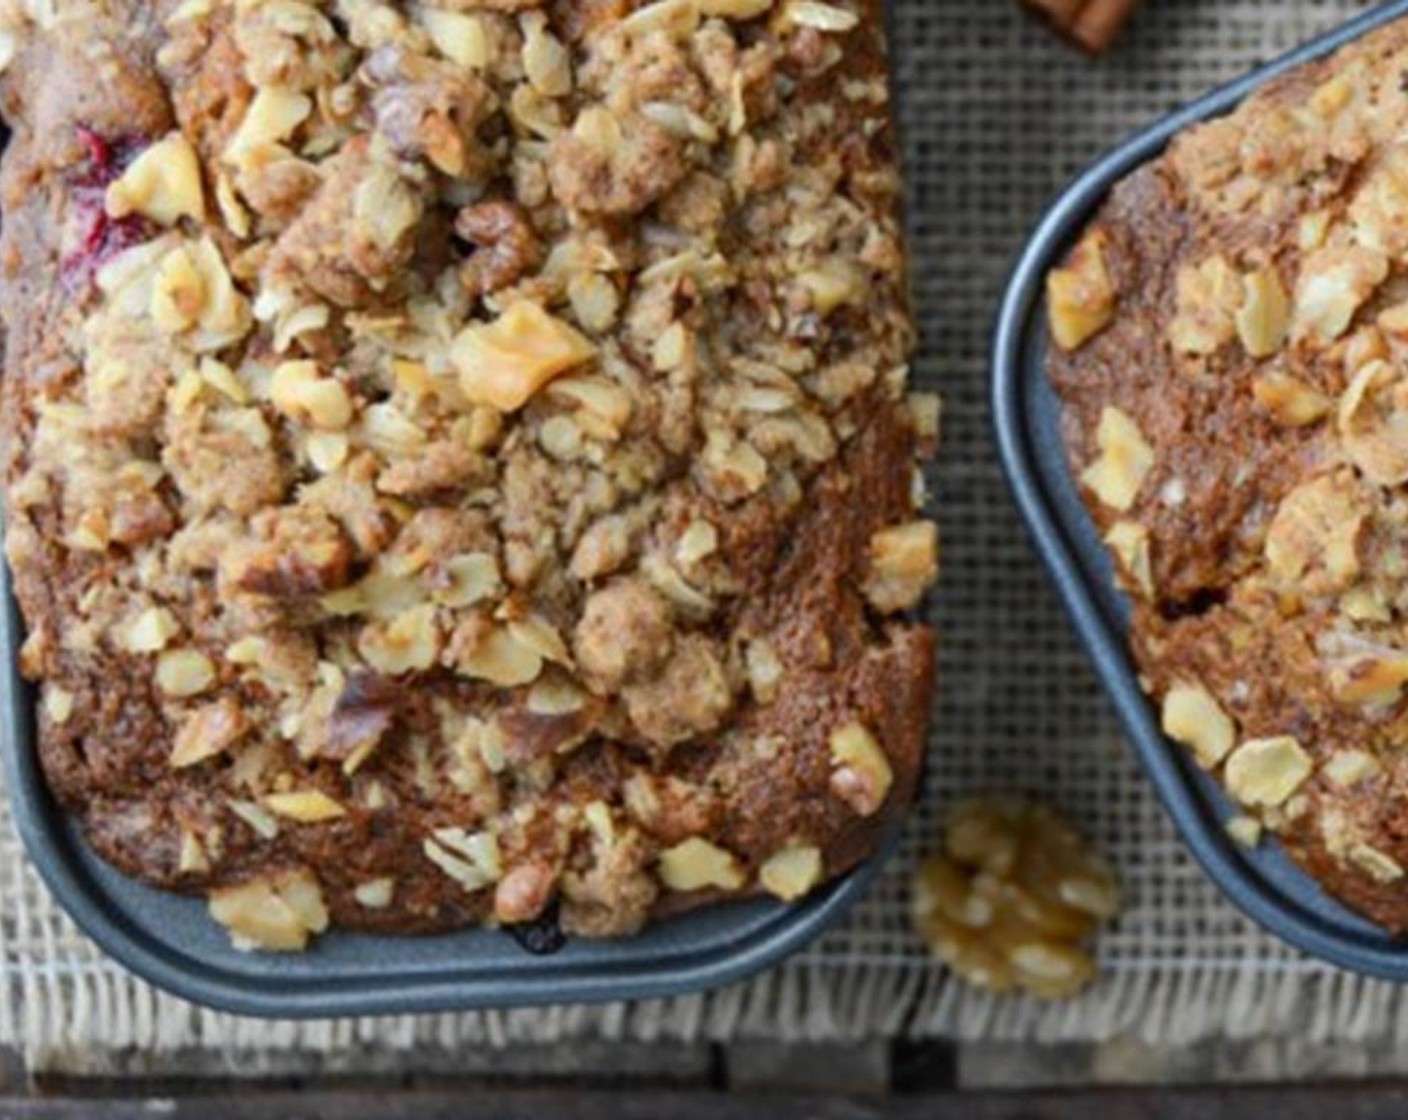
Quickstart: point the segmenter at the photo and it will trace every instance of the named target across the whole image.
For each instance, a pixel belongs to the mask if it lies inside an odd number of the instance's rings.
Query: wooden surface
[[[399,1066],[376,1054],[330,1053],[314,1065],[292,1060],[275,1066],[210,1068],[210,1054],[160,1062],[137,1051],[82,1074],[27,1076],[16,1054],[0,1062],[0,1120],[481,1120],[1045,1120],[1405,1120],[1408,1116],[1408,1056],[1392,1046],[1310,1046],[1261,1042],[1150,1049],[1128,1039],[1101,1047],[863,1043],[851,1046],[787,1046],[759,1041],[728,1046],[594,1043],[418,1054]]]
[[[546,1091],[469,1088],[410,1091],[242,1093],[235,1097],[200,1096],[119,1101],[69,1098],[0,1101],[0,1120],[296,1120],[567,1120],[971,1120],[1215,1120],[1243,1120],[1263,1116],[1284,1120],[1399,1120],[1408,1115],[1408,1088],[1399,1084],[1335,1088],[1151,1091],[1132,1089],[1098,1092],[1026,1094],[949,1094],[888,1097],[753,1095],[667,1091],[642,1092]]]

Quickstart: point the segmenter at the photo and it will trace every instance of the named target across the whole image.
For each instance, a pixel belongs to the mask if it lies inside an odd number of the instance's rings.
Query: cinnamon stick
[[[1019,0],[1025,8],[1037,15],[1071,42],[1092,55],[1100,54],[1108,48],[1131,17],[1139,0]]]

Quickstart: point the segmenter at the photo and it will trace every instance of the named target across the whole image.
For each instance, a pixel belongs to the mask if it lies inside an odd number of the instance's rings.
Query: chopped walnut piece
[[[974,798],[957,805],[946,828],[945,853],[932,855],[920,865],[912,884],[912,921],[929,946],[965,982],[996,991],[1019,989],[1045,999],[1069,998],[1085,987],[1095,975],[1094,961],[1083,946],[1101,922],[1112,919],[1120,908],[1119,888],[1107,864],[1062,817],[1042,806],[1009,799]]]
[[[323,932],[328,926],[329,918],[318,881],[311,871],[299,869],[274,873],[233,886],[217,888],[209,893],[209,908],[212,916],[229,930],[236,948],[246,950],[301,951],[305,949],[310,935]]]
[[[1317,422],[1333,410],[1335,402],[1309,385],[1287,374],[1272,371],[1255,379],[1252,387],[1254,399],[1279,424],[1286,427],[1303,427]]]
[[[832,33],[842,33],[850,31],[858,26],[860,18],[856,11],[815,0],[785,0],[778,18],[783,26],[791,25]]]
[[[915,607],[938,576],[938,526],[931,521],[919,520],[877,531],[870,539],[870,569],[862,586],[864,594],[873,606],[884,612],[902,611]]]
[[[340,526],[320,510],[301,505],[262,511],[251,520],[249,533],[238,538],[219,561],[223,582],[239,590],[287,602],[323,594],[343,586],[351,576],[352,550]]]
[[[1266,534],[1265,555],[1272,574],[1289,585],[1314,594],[1346,588],[1360,572],[1359,546],[1367,514],[1366,499],[1357,482],[1346,471],[1314,479],[1292,491],[1282,501]]]
[[[496,53],[495,39],[491,34],[484,19],[480,15],[430,7],[421,7],[416,15],[437,49],[450,60],[469,70],[485,70],[494,62]]]
[[[393,681],[374,673],[355,669],[348,674],[328,716],[325,742],[321,753],[328,757],[342,760],[344,773],[354,773],[381,742],[395,721],[399,692]]]
[[[471,403],[491,406],[503,412],[515,412],[555,377],[592,359],[596,348],[585,337],[529,300],[516,301],[493,323],[469,326],[455,340],[450,354],[460,376],[460,387]]]
[[[1400,699],[1408,682],[1408,651],[1365,644],[1350,646],[1327,657],[1329,689],[1335,700],[1344,705],[1373,708],[1394,704]]]
[[[1296,337],[1311,339],[1325,344],[1339,339],[1349,328],[1357,311],[1365,304],[1387,277],[1389,269],[1388,259],[1381,253],[1367,248],[1320,248],[1305,259],[1296,291],[1293,318],[1293,332]]]
[[[441,637],[434,605],[427,603],[408,609],[387,622],[372,622],[365,627],[357,639],[358,650],[371,666],[379,672],[392,676],[429,669],[436,663],[441,645]]]
[[[480,78],[457,67],[412,50],[403,43],[388,43],[372,51],[363,63],[361,75],[374,90],[372,105],[379,140],[401,161],[424,160],[448,176],[471,175],[481,167],[477,131],[492,105],[492,93]]]
[[[1081,475],[1081,481],[1106,505],[1123,513],[1132,507],[1145,480],[1155,464],[1155,454],[1132,419],[1118,408],[1106,406],[1102,412],[1096,438],[1101,454]]]
[[[1360,369],[1341,398],[1338,413],[1338,428],[1346,450],[1354,464],[1367,477],[1382,486],[1397,486],[1408,480],[1408,376],[1396,365],[1381,360],[1371,362]]]
[[[322,376],[315,361],[300,360],[283,362],[276,367],[270,380],[270,398],[275,407],[297,423],[328,430],[344,430],[352,420],[353,406],[346,388],[337,379]]]
[[[812,890],[820,880],[823,872],[823,859],[821,851],[813,845],[794,845],[776,852],[763,863],[759,870],[759,882],[765,890],[784,901],[790,902],[802,898]]]
[[[571,56],[560,40],[548,29],[547,17],[543,12],[531,11],[519,18],[523,34],[522,61],[525,75],[533,88],[544,97],[562,97],[572,92],[574,82]]]
[[[393,877],[380,877],[359,884],[353,891],[353,896],[359,905],[368,909],[384,909],[390,906],[394,898],[396,882]]]
[[[199,160],[191,144],[180,133],[172,133],[144,150],[107,189],[105,205],[108,213],[112,218],[122,218],[135,213],[167,226],[175,224],[182,216],[200,221],[204,215],[204,199]]]
[[[1179,353],[1199,356],[1209,356],[1231,341],[1238,332],[1238,314],[1253,301],[1242,278],[1221,254],[1213,256],[1195,267],[1183,267],[1177,277],[1178,314],[1169,325],[1169,339]]]
[[[879,811],[888,796],[893,780],[893,773],[889,760],[880,745],[862,723],[852,722],[832,732],[828,742],[833,769],[829,784],[831,792],[861,816],[871,816]]]
[[[799,274],[798,281],[810,296],[813,309],[822,316],[827,316],[842,306],[862,302],[868,287],[869,279],[865,272],[856,262],[842,258],[834,257],[818,263]]]
[[[424,855],[467,892],[474,893],[496,883],[504,874],[498,839],[490,832],[480,832],[471,834],[460,828],[441,828],[422,844]]]
[[[232,136],[223,153],[224,160],[235,167],[244,167],[282,153],[280,145],[311,113],[314,104],[306,95],[285,87],[266,85],[257,89],[238,128]]]
[[[209,237],[178,244],[162,257],[154,273],[149,309],[153,323],[164,333],[181,336],[181,341],[199,353],[211,353],[222,349],[241,339],[250,331],[253,321],[248,303],[234,284],[220,251]],[[222,390],[239,403],[244,403],[243,387],[231,378],[222,382]],[[220,376],[214,367],[202,361],[201,374],[208,382]]]
[[[713,524],[705,520],[695,520],[690,523],[680,537],[675,550],[675,559],[687,569],[695,566],[715,555],[718,549],[718,533]]]
[[[1073,251],[1064,267],[1053,271],[1047,278],[1047,292],[1051,331],[1056,342],[1063,350],[1074,351],[1107,326],[1115,316],[1116,296],[1104,259],[1107,242],[1105,235],[1096,232],[1086,236]]]
[[[1229,793],[1244,805],[1273,808],[1283,805],[1310,775],[1313,767],[1310,757],[1292,736],[1280,736],[1271,738],[1250,740],[1238,747],[1227,760],[1224,780]]]
[[[74,708],[75,700],[73,694],[61,688],[53,686],[46,686],[43,699],[44,711],[48,719],[56,725],[63,725],[71,718]]]
[[[543,250],[529,215],[522,207],[507,202],[497,201],[476,204],[461,210],[455,219],[455,234],[477,247],[459,271],[460,282],[469,293],[476,296],[490,295],[519,281],[541,262]]]
[[[194,710],[183,719],[176,733],[168,765],[176,770],[195,765],[225,751],[248,732],[250,725],[244,710],[233,697],[226,696]]]
[[[184,247],[178,247],[164,257],[157,268],[151,305],[151,316],[158,329],[173,334],[189,329],[198,320],[205,301],[204,282],[196,265]]]
[[[1225,829],[1230,838],[1236,843],[1248,849],[1254,849],[1259,845],[1264,831],[1264,826],[1261,821],[1251,816],[1241,815],[1233,818],[1226,824]]]
[[[724,890],[739,890],[746,881],[746,875],[735,856],[701,837],[692,837],[660,853],[659,861],[659,875],[666,887],[675,892],[689,892],[712,888]]]
[[[1126,577],[1138,591],[1151,599],[1154,595],[1150,536],[1146,527],[1135,521],[1123,520],[1114,524],[1106,534],[1105,541],[1117,558],[1121,561]]]
[[[156,667],[156,681],[162,692],[169,696],[183,698],[197,695],[207,690],[216,680],[216,670],[211,660],[199,651],[184,649],[163,652],[158,659]]]
[[[557,877],[552,866],[538,861],[519,865],[508,871],[496,885],[494,899],[494,910],[496,919],[505,923],[518,923],[530,921],[540,916],[549,904]]]
[[[1213,769],[1229,754],[1235,743],[1236,730],[1233,721],[1207,689],[1198,684],[1179,684],[1170,688],[1164,699],[1162,713],[1162,728],[1165,734],[1192,749],[1199,764],[1206,769]]]
[[[1367,751],[1355,749],[1342,749],[1334,753],[1324,765],[1322,771],[1327,781],[1336,788],[1347,789],[1380,776],[1384,773],[1383,766],[1374,755]]]
[[[170,640],[180,633],[180,625],[171,611],[163,607],[151,607],[141,612],[119,636],[119,643],[123,649],[133,653],[155,653],[165,649]]]

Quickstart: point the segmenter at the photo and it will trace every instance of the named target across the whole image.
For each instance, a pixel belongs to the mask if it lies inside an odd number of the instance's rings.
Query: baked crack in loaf
[[[1167,734],[1187,745],[1248,812],[1235,831],[1248,838],[1259,820],[1334,895],[1395,933],[1408,929],[1408,462],[1408,24],[1399,21],[1326,60],[1275,81],[1229,117],[1193,128],[1118,187],[1065,266],[1049,277],[1053,380],[1064,401],[1065,435],[1071,459],[1134,603],[1130,642]]]
[[[529,922],[555,912],[572,935],[624,935],[659,913],[759,890],[794,900],[866,857],[914,791],[932,685],[933,634],[907,617],[936,573],[936,530],[920,517],[916,459],[937,441],[938,401],[904,393],[912,339],[897,211],[898,187],[878,0],[558,0],[449,0],[411,5],[362,0],[25,1],[5,6],[3,112],[13,131],[3,170],[4,445],[9,560],[28,629],[22,668],[40,687],[40,751],[49,782],[103,856],[132,875],[207,896],[240,945],[298,949],[329,923],[391,932]]]

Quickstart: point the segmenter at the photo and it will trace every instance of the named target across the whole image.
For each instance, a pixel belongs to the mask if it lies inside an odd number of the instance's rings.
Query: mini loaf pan
[[[1162,736],[1156,715],[1139,686],[1125,639],[1130,608],[1115,584],[1113,567],[1083,504],[1066,459],[1061,432],[1061,406],[1045,373],[1048,339],[1043,293],[1046,273],[1063,259],[1117,182],[1143,164],[1159,156],[1175,135],[1195,123],[1227,114],[1262,85],[1291,68],[1322,57],[1390,21],[1408,15],[1408,0],[1396,0],[1216,91],[1141,132],[1083,173],[1061,194],[1036,229],[1016,265],[996,323],[992,355],[992,407],[998,448],[1010,486],[1036,547],[1143,766],[1192,854],[1230,899],[1264,928],[1300,949],[1339,966],[1395,980],[1408,980],[1408,940],[1397,939],[1333,900],[1273,842],[1248,851],[1228,838],[1224,825],[1239,812],[1214,779],[1200,771],[1183,748]]]
[[[220,1010],[255,1016],[299,1018],[481,1009],[666,997],[736,982],[780,960],[824,931],[865,891],[894,842],[895,832],[881,853],[801,903],[792,905],[761,899],[725,903],[659,921],[635,937],[613,941],[570,940],[556,952],[535,954],[506,932],[478,929],[427,937],[397,937],[330,930],[300,954],[244,953],[233,948],[225,931],[209,917],[203,900],[157,890],[124,876],[99,859],[49,793],[35,750],[34,691],[16,669],[24,627],[11,591],[8,567],[0,562],[0,646],[8,655],[0,678],[5,774],[17,827],[32,860],[60,905],[101,948],[142,978],[183,998]]]
[[[17,832],[42,879],[64,910],[99,947],[142,979],[179,997],[219,1011],[266,1018],[297,1019],[482,1010],[667,998],[735,984],[777,964],[828,931],[867,891],[899,844],[903,820],[895,820],[871,857],[795,904],[764,898],[722,902],[656,921],[634,937],[604,940],[559,939],[548,928],[517,935],[480,928],[429,936],[388,936],[332,929],[314,939],[304,954],[250,953],[234,949],[225,930],[209,917],[204,899],[158,890],[120,873],[98,857],[50,793],[38,759],[34,689],[17,671],[25,631],[7,565],[0,556],[0,649],[7,661],[0,673],[0,755]],[[887,41],[895,44],[892,5],[883,7]],[[0,123],[0,152],[10,132]],[[552,942],[551,952],[532,946]]]
[[[0,556],[0,712],[0,757],[16,829],[38,873],[62,908],[99,947],[138,976],[163,990],[212,1009],[250,1016],[291,1019],[502,1009],[662,998],[700,992],[739,982],[785,959],[830,929],[866,892],[898,845],[903,820],[894,821],[871,857],[795,904],[764,897],[721,902],[655,921],[636,936],[609,940],[563,939],[552,923],[519,932],[479,929],[420,936],[379,935],[333,929],[313,939],[305,953],[247,953],[233,948],[227,932],[209,916],[204,899],[159,890],[124,875],[100,859],[50,793],[38,757],[34,689],[17,671],[25,631],[7,565]],[[893,44],[893,13],[885,5],[886,34]],[[0,123],[0,152],[10,132]]]

